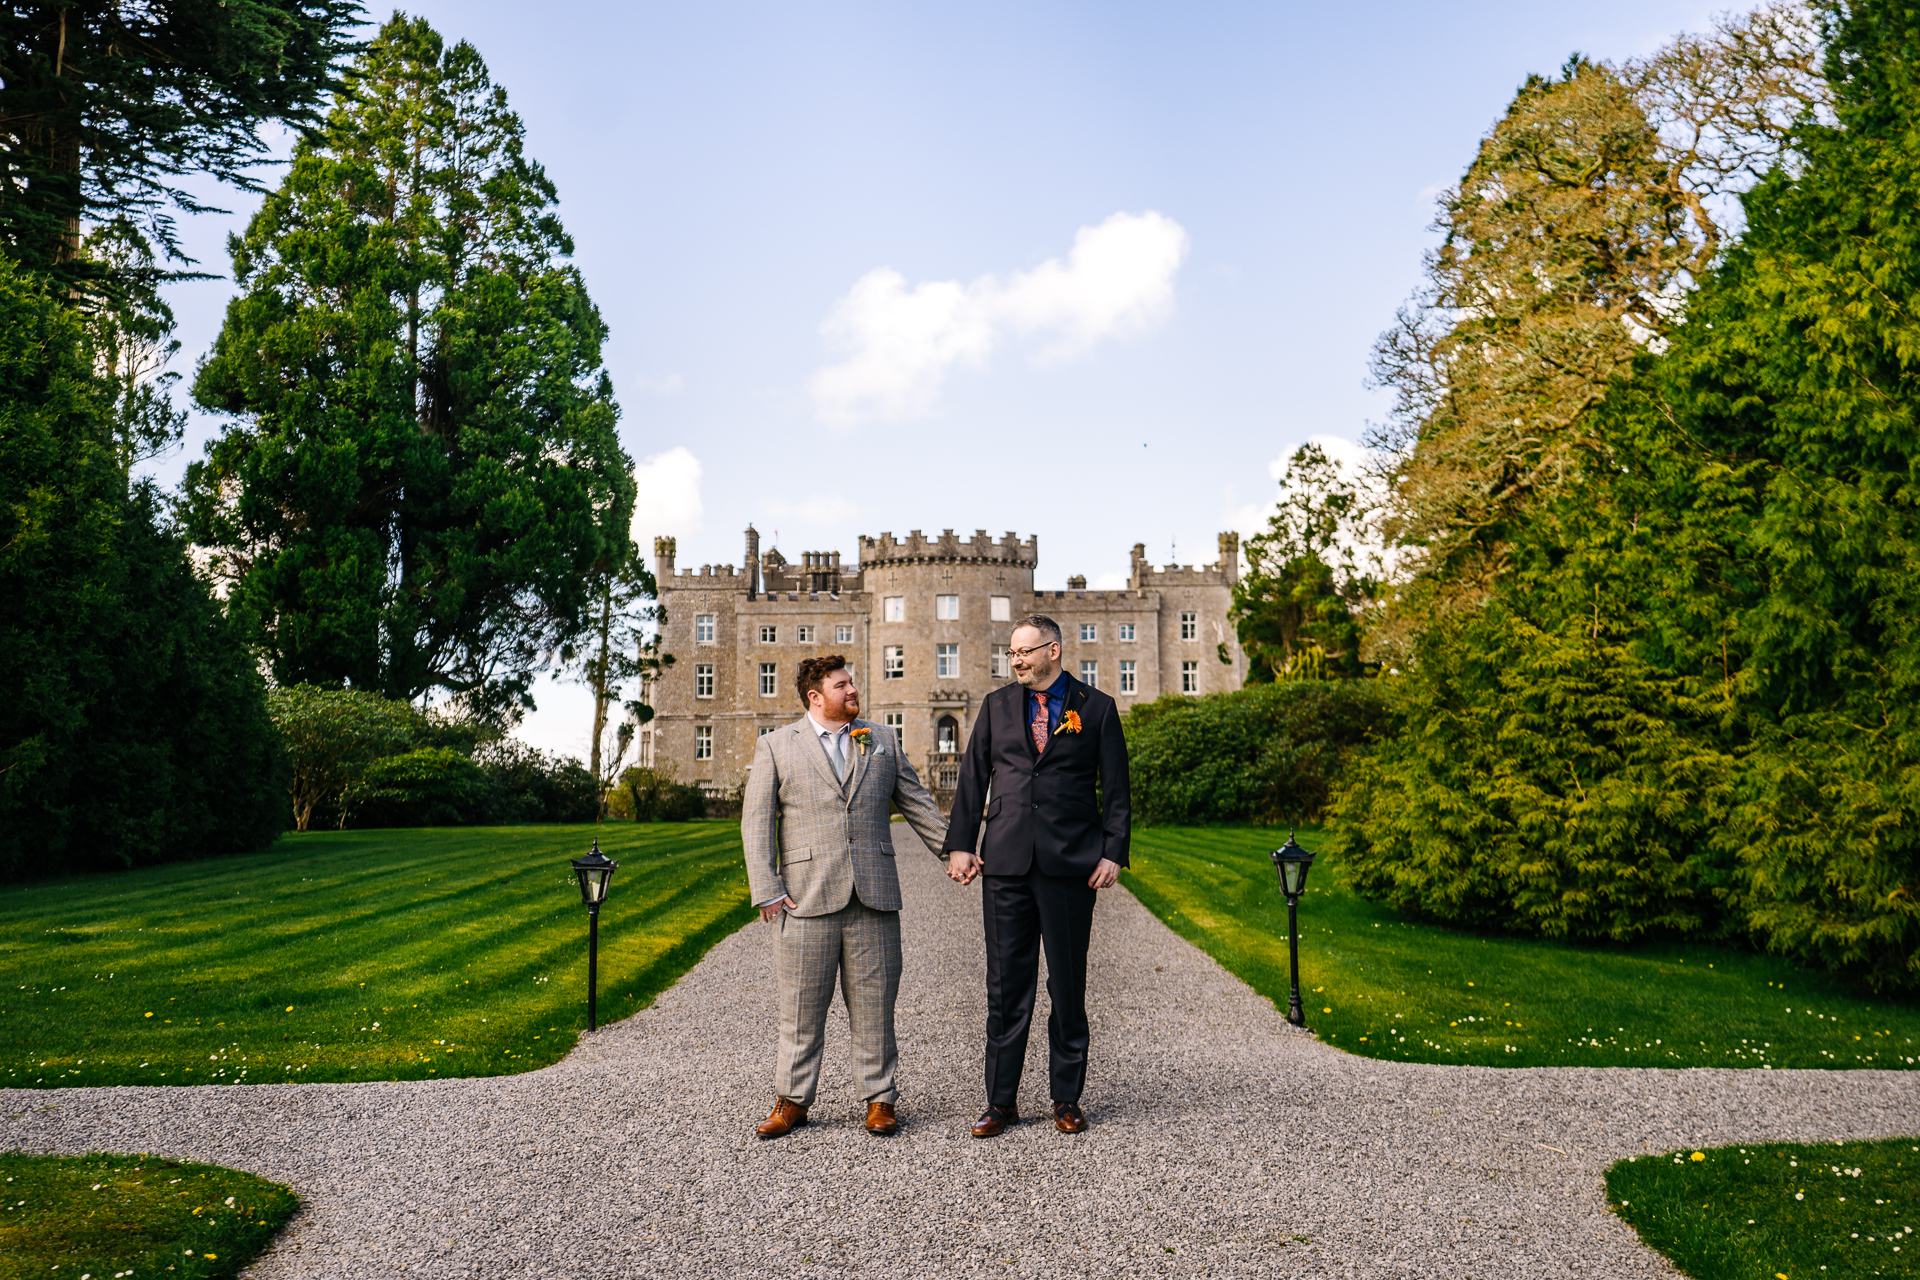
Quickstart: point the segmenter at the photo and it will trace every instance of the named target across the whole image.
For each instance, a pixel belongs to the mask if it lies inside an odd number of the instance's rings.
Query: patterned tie
[[[1044,753],[1049,741],[1049,727],[1048,700],[1045,694],[1037,694],[1035,698],[1035,713],[1031,725],[1032,736],[1037,752]]]

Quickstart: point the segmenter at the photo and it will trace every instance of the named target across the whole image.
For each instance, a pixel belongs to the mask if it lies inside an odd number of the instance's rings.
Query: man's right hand
[[[969,885],[980,873],[982,864],[973,853],[963,850],[951,850],[947,859],[947,876],[960,885]]]
[[[763,922],[769,922],[776,918],[782,913],[797,906],[790,896],[784,896],[779,900],[763,905],[759,908]]]

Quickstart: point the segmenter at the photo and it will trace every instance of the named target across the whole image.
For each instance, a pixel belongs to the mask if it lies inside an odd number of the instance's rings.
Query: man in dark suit
[[[1087,1128],[1080,1106],[1090,1037],[1085,1006],[1086,963],[1097,890],[1113,886],[1129,859],[1130,807],[1127,755],[1114,699],[1062,671],[1060,627],[1044,615],[1030,615],[1014,627],[1007,656],[1017,681],[986,696],[967,744],[945,841],[949,877],[964,885],[982,876],[988,1006],[985,1072],[988,1107],[973,1128],[974,1137],[993,1137],[1018,1120],[1016,1104],[1036,992],[1039,949],[1045,947],[1052,1014],[1048,1023],[1052,1112],[1057,1129],[1074,1134]]]

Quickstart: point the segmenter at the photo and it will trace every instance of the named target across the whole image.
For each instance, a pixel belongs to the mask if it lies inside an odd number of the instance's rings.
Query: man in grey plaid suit
[[[894,1009],[902,968],[899,916],[902,901],[888,823],[895,804],[929,850],[942,850],[947,823],[919,780],[890,729],[858,719],[859,693],[841,655],[807,659],[799,665],[795,686],[808,714],[759,738],[744,797],[742,831],[751,892],[764,921],[777,923],[776,962],[780,1023],[775,1108],[757,1130],[761,1139],[780,1137],[806,1121],[817,1085],[827,1017],[837,979],[849,1013],[855,1074],[867,1109],[866,1130],[881,1137],[896,1132]]]

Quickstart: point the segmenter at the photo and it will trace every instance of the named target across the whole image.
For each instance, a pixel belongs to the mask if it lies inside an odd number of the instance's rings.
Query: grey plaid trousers
[[[776,952],[780,1017],[780,1036],[775,1085],[778,1094],[809,1108],[814,1103],[828,1016],[837,977],[850,1020],[852,1060],[861,1101],[895,1103],[897,1051],[894,1024],[894,1007],[902,971],[899,912],[869,909],[855,897],[843,909],[821,916],[799,916],[787,911],[780,916]]]

